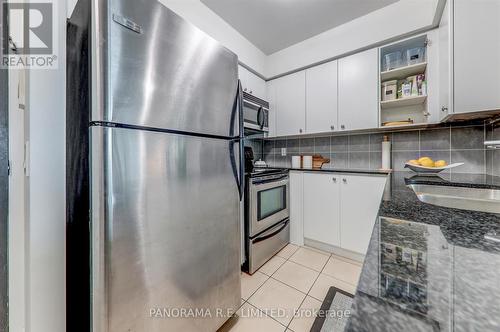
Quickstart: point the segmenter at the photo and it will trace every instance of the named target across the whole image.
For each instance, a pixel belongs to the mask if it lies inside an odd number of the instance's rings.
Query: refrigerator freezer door
[[[222,136],[239,136],[238,121],[235,102],[237,94],[238,78],[237,56],[200,30],[187,22],[157,1],[145,0],[112,0],[109,12],[101,16],[107,22],[100,25],[101,29],[109,28],[109,44],[106,37],[100,37],[99,44],[103,45],[97,58],[110,63],[96,66],[102,70],[97,73],[97,79],[109,84],[100,84],[109,90],[102,107],[93,113],[92,121],[102,121]]]
[[[240,304],[240,236],[238,192],[230,154],[230,141],[120,128],[92,127],[92,175],[93,295],[94,330],[101,332],[124,331],[216,331]],[[234,144],[235,155],[238,155],[238,144]],[[193,310],[182,313],[180,309]]]

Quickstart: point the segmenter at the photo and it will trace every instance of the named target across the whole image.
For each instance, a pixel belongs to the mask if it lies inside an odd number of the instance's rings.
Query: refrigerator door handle
[[[243,95],[241,80],[238,80],[238,101],[239,108],[238,106],[239,116],[239,127],[240,131],[239,136],[240,136],[239,145],[239,153],[240,160],[239,162],[240,174],[239,180],[240,178],[240,202],[243,198],[243,195],[245,191],[245,167],[244,144],[244,135],[243,128],[244,116],[243,111],[244,113],[243,106],[244,102]]]
[[[241,84],[240,80],[238,80],[238,84],[237,91],[234,102],[232,112],[231,111],[230,128],[229,137],[233,138],[234,137],[241,137],[241,133],[236,133],[236,136],[235,133],[235,123],[237,119],[239,123],[238,127],[240,132],[241,132],[242,115],[242,101]]]
[[[232,139],[229,143],[229,147],[230,151],[229,150],[230,156],[230,160],[234,178],[237,184],[239,196],[240,201],[241,201],[243,193],[243,189],[241,185],[241,177],[238,173],[238,170],[236,164],[236,160],[234,151],[234,147],[236,143],[240,143],[241,141],[236,142]],[[241,165],[240,167],[240,175],[241,173]]]

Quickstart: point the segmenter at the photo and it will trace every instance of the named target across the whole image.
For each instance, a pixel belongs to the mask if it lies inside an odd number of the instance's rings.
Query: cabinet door
[[[266,92],[267,92],[266,96],[267,100],[269,103],[269,130],[268,137],[276,137],[276,116],[277,112],[276,95],[276,81],[274,80],[266,83]]]
[[[447,0],[443,13],[439,28],[439,106],[438,111],[440,114],[439,118],[442,120],[453,112],[452,97],[453,92],[452,89],[452,78],[453,72],[452,68],[453,58],[453,54],[451,50],[452,46],[452,22],[453,18],[452,13],[452,5],[450,1]]]
[[[294,73],[275,80],[276,90],[277,120],[277,136],[299,135],[305,132],[305,71]]]
[[[500,109],[500,1],[492,0],[479,0],[475,1],[465,0],[454,0],[454,26],[453,33],[454,57],[453,61],[454,69],[454,113]]]
[[[306,71],[306,133],[316,133],[332,131],[337,129],[338,104],[337,101],[337,61],[333,61],[328,63],[311,68]]]
[[[345,249],[365,255],[369,244],[372,232],[378,213],[386,181],[386,176],[365,176],[343,175],[341,186],[340,213],[341,217],[340,232],[341,235],[340,246]]]
[[[378,127],[378,53],[377,49],[372,49],[340,59],[338,68],[339,72],[338,90],[339,92],[339,124],[342,130],[366,129]]]
[[[249,89],[247,92],[261,99],[265,100],[266,98],[266,84],[264,80],[251,72],[248,72]]]
[[[250,73],[247,69],[240,65],[238,65],[238,75],[241,82],[242,87],[244,91],[248,91],[249,85],[249,75]]]
[[[290,172],[290,243],[301,246],[304,244],[303,219],[303,172]]]
[[[340,180],[339,176],[332,174],[304,173],[303,177],[304,185],[304,195],[303,199],[304,203],[303,210],[304,232],[304,237],[316,241],[335,246],[340,246],[340,222],[339,218],[340,188]]]
[[[243,91],[255,96],[261,99],[266,100],[266,82],[261,78],[240,65],[239,66],[239,77],[242,83]]]

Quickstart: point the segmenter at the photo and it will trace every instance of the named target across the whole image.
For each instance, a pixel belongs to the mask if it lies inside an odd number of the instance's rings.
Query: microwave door
[[[267,131],[267,124],[268,110],[264,108],[264,107],[247,100],[244,100],[244,126],[247,128],[262,131]]]

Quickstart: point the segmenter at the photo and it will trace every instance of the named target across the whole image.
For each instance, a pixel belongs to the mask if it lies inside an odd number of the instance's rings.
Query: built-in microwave
[[[244,129],[247,134],[263,133],[264,135],[268,133],[269,129],[269,103],[263,100],[248,93],[243,92],[243,109]]]

